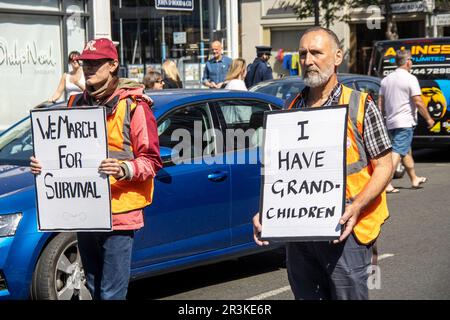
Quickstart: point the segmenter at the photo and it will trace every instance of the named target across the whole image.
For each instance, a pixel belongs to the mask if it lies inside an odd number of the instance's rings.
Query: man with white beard
[[[338,38],[331,30],[320,27],[314,27],[305,31],[300,40],[299,51],[303,80],[306,85],[304,90],[288,103],[287,109],[298,108],[329,107],[339,105],[348,105],[349,111],[347,130],[347,158],[346,209],[339,222],[343,230],[339,239],[332,242],[288,242],[286,246],[287,268],[290,285],[296,299],[368,299],[368,277],[370,272],[373,246],[381,231],[381,226],[389,216],[386,201],[386,196],[384,190],[392,175],[393,169],[391,158],[391,144],[380,112],[370,96],[342,85],[337,81],[337,68],[342,63],[343,55]],[[253,219],[255,242],[259,245],[269,245],[268,241],[260,241],[261,226],[258,212]]]

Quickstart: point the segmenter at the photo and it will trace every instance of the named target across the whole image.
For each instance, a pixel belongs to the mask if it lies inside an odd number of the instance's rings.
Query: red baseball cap
[[[95,39],[88,42],[82,52],[79,56],[74,59],[76,60],[92,60],[107,59],[118,60],[118,55],[117,50],[113,42],[106,38],[98,38],[100,39]]]

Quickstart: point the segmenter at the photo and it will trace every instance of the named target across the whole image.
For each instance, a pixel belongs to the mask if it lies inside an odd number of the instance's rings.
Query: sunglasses
[[[108,59],[100,59],[98,60],[78,60],[79,63],[82,67],[87,68],[98,68],[102,66],[106,63],[112,60]]]
[[[160,80],[155,81],[155,83],[164,83],[164,80],[160,79]]]

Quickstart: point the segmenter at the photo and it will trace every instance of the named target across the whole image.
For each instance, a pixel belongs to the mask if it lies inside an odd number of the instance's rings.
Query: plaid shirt
[[[374,102],[371,96],[369,95],[365,103],[365,113],[363,127],[363,139],[365,148],[369,158],[373,159],[391,149],[392,147],[383,118],[380,111]],[[342,85],[338,83],[331,92],[326,102],[322,106],[338,105],[340,97],[342,93]],[[300,98],[293,108],[305,108],[309,91],[309,87],[305,87],[300,94]]]

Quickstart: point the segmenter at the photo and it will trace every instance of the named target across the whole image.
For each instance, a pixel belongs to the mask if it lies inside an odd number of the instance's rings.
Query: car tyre
[[[33,275],[31,293],[32,298],[38,300],[92,300],[91,296],[86,286],[86,281],[77,244],[76,233],[60,233],[50,241],[43,251],[38,261]]]

